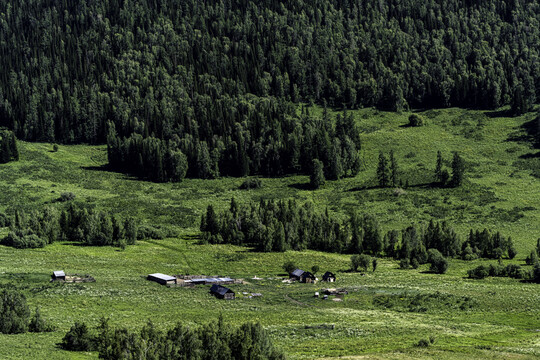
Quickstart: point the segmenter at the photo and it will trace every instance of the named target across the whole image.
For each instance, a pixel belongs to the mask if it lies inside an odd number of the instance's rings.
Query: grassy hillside
[[[343,217],[349,209],[377,214],[385,230],[396,229],[433,218],[449,220],[462,236],[471,228],[489,227],[513,238],[518,251],[515,263],[521,264],[540,236],[540,189],[538,153],[527,140],[524,126],[535,117],[531,114],[516,118],[507,118],[484,112],[453,109],[430,111],[421,114],[427,121],[426,126],[418,128],[405,127],[409,113],[395,114],[365,109],[355,114],[362,131],[364,168],[357,177],[327,183],[321,190],[307,190],[308,177],[264,178],[262,189],[246,191],[238,189],[243,179],[196,180],[188,179],[179,184],[156,184],[137,180],[106,170],[106,148],[102,146],[60,146],[59,152],[52,152],[52,144],[20,143],[21,161],[0,166],[0,211],[10,211],[17,207],[40,208],[45,204],[60,206],[56,201],[62,192],[74,192],[77,201],[139,218],[140,223],[170,225],[178,231],[179,237],[165,240],[141,241],[123,251],[113,248],[92,248],[59,243],[37,250],[18,250],[0,246],[0,287],[24,290],[32,307],[39,306],[43,315],[54,323],[58,330],[50,334],[0,335],[0,358],[15,359],[28,357],[53,359],[78,358],[97,358],[97,354],[67,353],[55,347],[74,320],[83,320],[94,326],[102,315],[110,317],[113,324],[140,327],[150,318],[163,329],[178,321],[197,323],[216,320],[220,313],[231,322],[260,321],[292,358],[331,358],[364,354],[376,357],[407,358],[457,358],[461,357],[526,358],[540,355],[538,328],[540,310],[538,285],[505,278],[490,278],[480,281],[464,279],[467,270],[487,261],[481,260],[470,262],[452,260],[448,273],[443,275],[426,273],[427,267],[411,270],[399,270],[396,261],[381,260],[376,272],[364,276],[348,272],[349,256],[313,252],[288,252],[284,254],[262,254],[231,246],[197,245],[199,217],[209,203],[224,209],[233,195],[239,202],[264,198],[294,198],[310,201]],[[145,280],[143,276],[152,272],[222,275],[244,278],[250,283],[233,287],[238,292],[262,292],[264,297],[256,299],[240,298],[231,302],[218,301],[209,295],[207,286],[195,289],[167,288]],[[283,272],[280,265],[290,259],[306,269],[318,264],[322,271],[330,270],[338,273],[338,285],[351,291],[343,302],[317,300],[312,296],[322,285],[284,284],[278,278]],[[449,166],[452,151],[460,151],[467,164],[467,181],[461,189],[442,189],[430,187],[437,150],[441,150]],[[386,152],[395,151],[403,176],[406,194],[396,197],[393,189],[380,189],[375,186],[375,170],[380,149]],[[96,278],[96,284],[50,284],[48,280],[51,272],[59,268],[71,273],[88,273]],[[436,342],[427,349],[415,347],[414,343],[432,336]],[[265,280],[250,280],[256,275]]]

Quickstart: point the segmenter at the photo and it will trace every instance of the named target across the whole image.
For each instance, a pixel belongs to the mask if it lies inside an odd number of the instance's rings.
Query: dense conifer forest
[[[287,161],[287,169],[262,164],[280,163],[283,149],[294,152],[298,139],[309,135],[309,128],[286,103],[291,102],[312,102],[333,107],[353,108],[372,106],[392,110],[454,106],[492,108],[510,104],[514,113],[528,112],[540,92],[540,4],[532,0],[495,1],[421,0],[356,2],[339,0],[295,1],[152,1],[69,1],[23,0],[0,3],[0,125],[10,127],[20,139],[67,143],[104,143],[112,121],[117,140],[109,136],[113,146],[148,143],[158,147],[163,170],[154,180],[177,180],[184,174],[203,178],[251,173],[278,175],[292,171],[297,164]],[[136,167],[147,173],[158,170],[148,168],[144,151],[137,151],[118,161],[113,157],[110,164],[124,171]],[[334,148],[336,137],[330,136],[327,142]],[[318,156],[310,155],[309,167]],[[350,146],[340,138],[342,148]]]

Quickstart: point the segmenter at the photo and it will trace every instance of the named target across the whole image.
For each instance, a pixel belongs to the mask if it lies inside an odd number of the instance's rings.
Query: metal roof
[[[293,271],[292,274],[294,276],[298,277],[302,276],[303,273],[304,275],[304,271],[299,269],[297,269]]]
[[[213,293],[215,293],[223,296],[227,293],[229,292],[233,292],[233,291],[225,287],[220,285],[215,284],[211,287],[210,291]]]
[[[53,273],[55,277],[65,277],[65,275],[64,271],[54,271]]]
[[[175,277],[167,275],[160,273],[153,273],[155,274],[150,274],[149,277],[151,277],[166,281],[172,281],[176,279]]]

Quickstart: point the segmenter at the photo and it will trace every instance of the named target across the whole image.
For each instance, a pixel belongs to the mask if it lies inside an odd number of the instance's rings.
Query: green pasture
[[[349,256],[309,251],[264,254],[235,246],[199,245],[199,219],[209,203],[223,210],[234,196],[239,203],[255,200],[290,198],[312,202],[319,208],[343,217],[351,210],[375,214],[386,231],[433,219],[449,221],[463,237],[472,229],[494,229],[513,239],[519,254],[512,262],[522,264],[540,236],[540,189],[538,152],[527,138],[526,125],[536,117],[533,113],[511,119],[495,113],[457,109],[422,111],[426,126],[415,128],[406,127],[409,113],[397,114],[366,109],[354,112],[362,134],[363,169],[357,177],[328,182],[318,191],[307,190],[308,176],[262,179],[263,187],[256,190],[238,190],[243,178],[223,178],[215,180],[188,179],[178,184],[155,184],[106,170],[106,146],[81,145],[61,146],[53,153],[52,144],[19,142],[21,161],[0,165],[0,211],[9,213],[18,208],[39,209],[46,205],[64,206],[56,201],[62,192],[74,192],[76,201],[138,219],[140,224],[171,226],[179,235],[170,239],[140,241],[124,250],[57,243],[35,250],[19,250],[0,246],[0,287],[23,290],[32,309],[36,307],[56,326],[56,332],[41,334],[0,335],[0,359],[96,359],[97,353],[68,353],[55,346],[76,319],[95,327],[102,316],[110,317],[112,324],[138,329],[150,318],[162,330],[179,321],[192,324],[215,321],[221,313],[228,322],[260,321],[292,359],[435,358],[451,359],[464,358],[518,359],[540,356],[540,286],[508,278],[466,279],[467,270],[490,261],[478,260],[471,262],[451,259],[449,271],[443,275],[430,274],[426,265],[414,270],[400,270],[397,261],[381,258],[376,272],[349,273]],[[145,280],[145,275],[154,272],[229,276],[246,280],[244,285],[231,285],[239,297],[233,301],[219,301],[208,294],[208,288],[168,288]],[[313,298],[324,284],[284,284],[281,265],[290,259],[306,271],[314,265],[320,266],[319,277],[326,269],[338,273],[337,286],[350,291],[341,302]],[[468,165],[465,186],[456,189],[432,187],[437,149],[442,151],[448,169],[453,151],[459,151]],[[380,151],[394,151],[400,167],[405,194],[396,197],[393,190],[376,187],[375,172]],[[51,272],[61,268],[69,274],[90,274],[96,283],[74,284],[49,283]],[[425,349],[414,345],[420,340],[433,337],[434,343]],[[261,292],[264,297],[250,299],[241,293]]]

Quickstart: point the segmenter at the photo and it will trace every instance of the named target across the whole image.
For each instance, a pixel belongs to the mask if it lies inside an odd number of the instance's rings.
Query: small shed
[[[51,276],[53,281],[64,281],[66,280],[66,276],[64,272],[65,271],[53,271],[53,275]]]
[[[300,269],[296,269],[290,274],[290,278],[295,279],[299,281],[300,281],[300,279],[304,273],[304,271]]]
[[[230,289],[226,287],[216,284],[214,284],[210,289],[210,293],[220,299],[232,300],[235,299],[235,293]]]
[[[147,280],[154,281],[160,284],[165,285],[170,284],[174,284],[176,283],[176,279],[175,277],[159,273],[155,273],[147,276]]]
[[[335,274],[329,271],[328,271],[323,275],[322,280],[326,282],[334,282],[336,281],[336,277]]]
[[[291,273],[290,278],[298,281],[304,283],[313,283],[317,281],[316,277],[312,273],[304,271],[300,269],[296,269]]]

